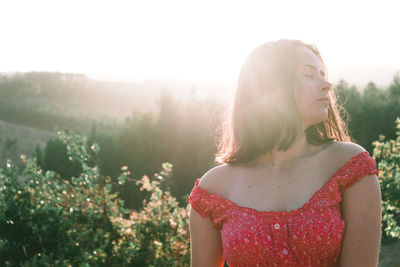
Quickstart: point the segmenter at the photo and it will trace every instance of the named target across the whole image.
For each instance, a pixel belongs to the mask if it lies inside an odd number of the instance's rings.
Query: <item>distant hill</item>
[[[130,115],[135,111],[140,112],[153,112],[158,115],[159,109],[158,102],[162,91],[167,90],[178,100],[185,102],[190,99],[201,100],[212,98],[227,104],[234,96],[236,84],[216,84],[192,81],[182,81],[171,79],[155,77],[151,77],[142,81],[126,81],[108,80],[90,77],[83,74],[76,74],[49,72],[31,72],[29,73],[6,73],[0,74],[0,92],[2,102],[8,97],[17,100],[19,104],[24,106],[31,105],[41,106],[42,110],[49,107],[62,113],[81,116],[114,117],[122,119]],[[355,85],[361,92],[368,82],[372,81],[379,87],[387,87],[392,81],[397,69],[393,67],[383,66],[355,66],[329,69],[330,80],[335,83],[343,79],[350,85]]]
[[[22,154],[31,159],[37,143],[44,151],[47,141],[52,137],[53,133],[36,129],[31,127],[3,121],[0,120],[0,145],[1,149],[0,158],[0,168],[5,168],[7,158],[8,159],[12,160],[13,163],[20,162],[20,155]]]
[[[8,102],[13,101],[22,106],[40,106],[42,110],[50,107],[56,111],[75,116],[117,117],[122,119],[135,111],[142,112],[153,112],[157,114],[159,110],[158,101],[163,90],[169,91],[177,100],[184,101],[189,99],[202,100],[209,97],[220,99],[227,99],[233,95],[233,88],[226,85],[211,84],[160,78],[149,78],[143,81],[124,81],[97,79],[91,78],[83,74],[78,74],[51,72],[30,72],[28,73],[0,73],[0,101]]]
[[[193,97],[200,99],[210,97],[214,97],[219,100],[227,101],[233,98],[235,92],[236,84],[234,83],[228,84],[214,84],[205,82],[191,81],[181,81],[170,78],[151,77],[141,82],[124,82],[126,85],[131,84],[130,88],[140,94],[144,91],[148,97],[158,98],[160,90],[165,89],[169,90],[178,98],[184,100]],[[345,80],[350,85],[355,85],[361,92],[368,83],[372,81],[379,87],[385,88],[391,83],[396,72],[400,72],[400,68],[397,68],[389,66],[351,66],[349,67],[339,67],[329,68],[328,71],[330,79],[333,83],[337,83],[341,80]],[[232,80],[235,81],[237,77],[233,77]]]

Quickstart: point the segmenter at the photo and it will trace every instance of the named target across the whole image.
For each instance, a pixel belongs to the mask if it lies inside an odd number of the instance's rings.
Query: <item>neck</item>
[[[261,155],[254,160],[251,165],[255,166],[266,167],[273,169],[280,169],[284,167],[298,159],[311,154],[311,151],[314,146],[308,143],[304,131],[298,140],[298,141],[290,146],[288,150],[284,151],[278,151],[277,146],[270,152],[266,154]]]

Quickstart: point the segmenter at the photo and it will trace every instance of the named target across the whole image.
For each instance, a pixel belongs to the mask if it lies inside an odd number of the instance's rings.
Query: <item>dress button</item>
[[[285,255],[289,254],[288,253],[288,250],[284,249],[283,249],[282,253]]]
[[[279,229],[280,227],[280,225],[279,224],[275,224],[274,227],[275,229]]]

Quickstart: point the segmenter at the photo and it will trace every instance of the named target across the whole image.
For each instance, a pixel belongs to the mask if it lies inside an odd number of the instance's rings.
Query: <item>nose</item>
[[[323,91],[328,91],[332,88],[332,84],[329,82],[325,80],[324,80],[322,85],[321,87]]]

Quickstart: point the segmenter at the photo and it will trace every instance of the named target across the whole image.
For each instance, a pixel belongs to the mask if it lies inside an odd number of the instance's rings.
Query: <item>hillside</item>
[[[43,150],[47,142],[52,135],[52,133],[46,131],[38,130],[34,128],[13,123],[2,121],[0,119],[0,150],[1,148],[0,157],[0,168],[5,168],[7,158],[15,162],[19,161],[21,154],[31,157],[35,149],[37,142]]]

